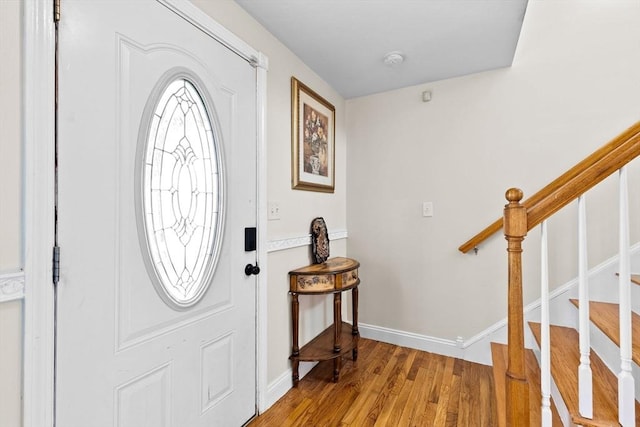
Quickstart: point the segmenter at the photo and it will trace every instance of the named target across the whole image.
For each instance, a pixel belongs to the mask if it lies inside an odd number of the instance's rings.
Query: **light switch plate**
[[[270,220],[280,220],[280,207],[279,202],[269,202],[268,205],[268,214],[267,219]]]
[[[424,217],[433,217],[434,213],[433,202],[423,202],[422,209],[423,218]]]

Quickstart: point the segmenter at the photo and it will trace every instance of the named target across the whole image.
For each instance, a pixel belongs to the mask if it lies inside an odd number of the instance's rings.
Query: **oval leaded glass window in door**
[[[178,308],[185,308],[197,303],[206,291],[214,270],[222,237],[223,197],[222,158],[214,127],[205,99],[189,78],[181,76],[170,80],[157,94],[157,101],[149,103],[147,114],[148,122],[142,124],[144,146],[141,179],[141,218],[143,233],[142,244],[146,247],[147,265],[159,294],[171,305]]]

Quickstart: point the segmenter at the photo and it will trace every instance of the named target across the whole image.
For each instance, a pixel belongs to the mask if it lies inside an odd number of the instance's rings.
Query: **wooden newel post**
[[[529,427],[529,391],[525,368],[524,328],[523,309],[522,270],[522,242],[527,233],[527,214],[526,209],[520,202],[523,197],[523,193],[520,189],[512,188],[506,191],[506,198],[509,202],[504,208],[504,231],[508,246],[507,250],[508,254],[508,365],[506,375],[506,386],[507,426]]]

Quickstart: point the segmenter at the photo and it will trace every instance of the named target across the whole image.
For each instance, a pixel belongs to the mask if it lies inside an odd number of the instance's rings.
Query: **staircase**
[[[572,328],[560,326],[551,326],[551,370],[554,381],[565,404],[572,423],[577,425],[590,426],[619,426],[617,404],[618,400],[617,381],[616,375],[610,370],[596,353],[592,351],[590,357],[591,366],[593,373],[593,419],[588,419],[580,416],[578,408],[578,378],[577,374],[580,361],[578,332]],[[530,326],[539,346],[541,331],[540,324],[531,322]],[[640,406],[636,400],[636,425],[640,425]],[[535,411],[540,411],[539,404]]]
[[[590,357],[591,367],[593,371],[593,391],[594,411],[592,419],[587,419],[579,415],[577,394],[578,386],[577,368],[580,363],[578,331],[569,327],[552,325],[550,329],[551,351],[551,373],[570,420],[565,423],[587,426],[619,426],[617,407],[617,378],[598,355],[596,351],[592,351]],[[591,323],[609,338],[615,346],[619,346],[619,304],[591,301],[590,306]],[[506,371],[507,345],[492,342],[491,346],[498,413],[500,426],[506,426],[505,412],[505,385],[504,376]],[[527,378],[530,386],[529,402],[531,427],[541,425],[540,384],[540,366],[532,349],[526,349]],[[633,331],[633,362],[640,366],[640,315],[633,313],[632,325]],[[529,322],[529,327],[539,347],[541,342],[541,325],[536,322]],[[553,426],[562,426],[563,422],[554,403],[552,401]],[[640,403],[636,402],[636,425],[640,425]],[[578,299],[569,299],[574,306],[579,307]],[[636,276],[633,283],[640,284],[640,276]]]
[[[550,329],[551,351],[551,373],[562,400],[570,417],[570,423],[585,426],[619,426],[618,420],[617,401],[618,397],[616,376],[607,366],[595,351],[591,352],[590,359],[593,376],[593,419],[588,419],[580,416],[578,408],[578,385],[577,368],[580,364],[579,341],[578,331],[569,327],[552,325]],[[619,305],[614,303],[590,301],[590,319],[593,325],[605,334],[617,347],[620,343],[619,320]],[[527,349],[527,377],[530,387],[530,425],[534,426],[541,425],[540,386],[540,369],[533,351]],[[492,343],[492,356],[496,389],[497,407],[500,414],[505,415],[504,374],[506,370],[506,357],[507,345]],[[633,362],[640,366],[640,315],[632,312]],[[529,322],[529,326],[539,347],[541,343],[541,324],[536,322]],[[552,406],[553,426],[564,425],[554,404]],[[640,425],[640,403],[636,401],[636,426]],[[640,276],[633,276],[631,281],[640,286]],[[578,299],[569,299],[576,309],[579,305]],[[500,426],[506,426],[505,416],[500,416]]]
[[[564,425],[640,427],[640,405],[636,399],[640,394],[640,378],[634,379],[634,371],[640,371],[640,316],[631,310],[631,284],[640,285],[640,276],[630,275],[629,215],[626,165],[640,155],[640,121],[525,201],[521,190],[509,188],[503,216],[460,247],[461,252],[466,253],[493,234],[502,229],[508,244],[508,346],[492,342],[492,355],[500,426],[559,426]],[[590,301],[586,249],[586,212],[584,194],[618,170],[620,175],[619,194],[619,273],[617,292],[620,297],[616,302]],[[548,285],[549,263],[547,253],[546,220],[577,198],[579,208],[578,221],[579,299],[571,299],[567,309],[577,310],[578,328],[549,324],[550,303]],[[539,347],[533,351],[525,348],[525,327],[522,296],[522,244],[527,232],[541,225],[541,313],[539,322],[530,322],[526,325]],[[590,338],[601,335],[605,338],[600,341]],[[614,345],[620,348],[613,352]]]
[[[556,406],[552,401],[552,426],[572,425],[591,426],[620,426],[618,419],[618,381],[615,374],[600,357],[597,349],[590,352],[590,364],[593,374],[593,417],[589,419],[581,416],[578,407],[578,367],[580,363],[579,340],[578,330],[570,327],[550,325],[551,372],[554,383],[568,417],[563,422]],[[607,302],[589,301],[590,323],[610,340],[612,345],[620,347],[619,304]],[[529,385],[529,421],[531,426],[541,426],[541,406],[540,367],[533,350],[526,348],[526,375]],[[507,345],[492,343],[492,355],[497,404],[500,426],[506,426],[506,407],[505,378],[507,354]],[[632,311],[632,361],[640,367],[640,315]],[[537,322],[529,322],[528,325],[539,348],[541,345],[541,325]],[[635,401],[635,425],[640,427],[640,403]],[[640,285],[640,275],[632,275],[631,280],[636,286]],[[569,302],[579,309],[579,300],[570,297]],[[614,363],[614,370],[620,368]]]

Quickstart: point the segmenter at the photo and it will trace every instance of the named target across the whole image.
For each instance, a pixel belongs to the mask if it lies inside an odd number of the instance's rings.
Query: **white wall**
[[[20,217],[21,193],[21,177],[20,114],[21,104],[20,100],[21,82],[20,77],[21,67],[20,44],[20,2],[16,0],[2,0],[0,4],[0,54],[2,58],[0,65],[0,199],[0,271],[15,268],[21,265],[20,253],[21,247],[21,221]]]
[[[269,59],[267,121],[267,163],[268,171],[267,186],[268,200],[280,203],[281,220],[268,221],[267,234],[269,241],[308,235],[311,220],[319,215],[324,217],[330,232],[346,229],[346,135],[344,115],[344,100],[325,82],[314,73],[297,57],[232,0],[191,0],[199,7],[254,48],[264,53]],[[334,105],[336,110],[336,139],[335,194],[329,194],[295,190],[291,190],[291,95],[290,82],[291,76],[295,76]],[[288,290],[288,271],[310,263],[308,247],[269,253],[268,260],[268,381],[273,388],[287,371],[290,365],[288,360],[291,350],[291,320]],[[331,323],[332,304],[326,296],[301,298],[300,340],[302,345]],[[346,241],[332,241],[331,256],[346,256]]]
[[[2,0],[0,4],[0,69],[0,287],[3,272],[16,270],[22,267],[21,252],[21,184],[20,103],[21,80],[20,17],[21,9],[19,0]],[[21,409],[22,305],[21,301],[0,303],[0,425],[10,427],[21,425]]]
[[[502,215],[505,189],[513,186],[523,188],[526,198],[640,118],[640,25],[640,1],[542,1],[530,0],[513,66],[509,68],[347,100],[348,207],[349,256],[360,259],[363,281],[360,296],[360,320],[366,324],[445,339],[470,338],[506,316],[506,243],[500,234],[481,245],[479,255],[462,255],[456,248]],[[574,206],[565,208],[549,225],[553,235],[551,253],[551,283],[557,286],[576,276],[574,247],[575,233],[570,219],[575,211]],[[607,232],[595,242],[596,224],[588,227],[593,238],[589,256],[593,265],[611,256],[617,248],[615,205],[602,203],[616,198],[599,189],[589,196],[589,217],[598,219]],[[537,299],[539,237],[536,228],[525,241],[525,302]],[[435,214],[433,218],[422,218],[422,201],[433,201]],[[429,88],[433,93],[432,102],[422,103],[420,93]],[[638,166],[632,168],[630,182],[638,182]],[[638,212],[638,196],[632,197],[632,208]],[[638,223],[631,241],[638,241]],[[604,187],[612,187],[615,180],[608,179]]]

